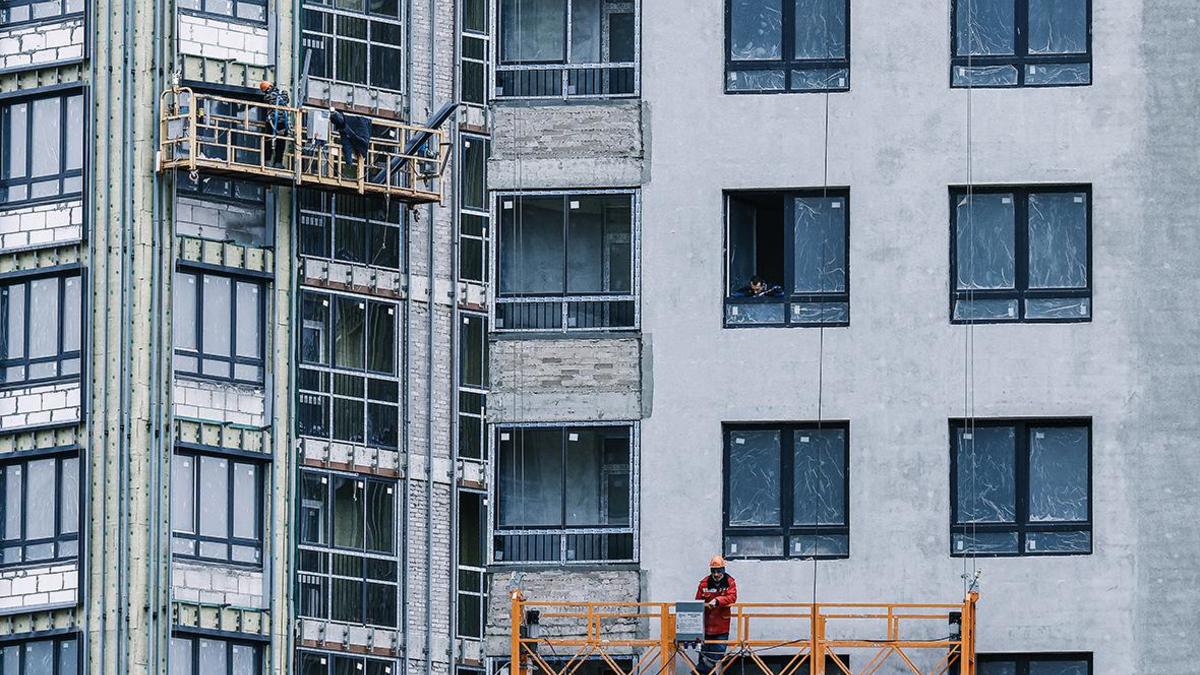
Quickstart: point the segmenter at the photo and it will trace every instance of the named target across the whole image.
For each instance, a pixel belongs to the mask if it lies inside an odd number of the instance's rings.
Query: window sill
[[[78,373],[74,375],[15,382],[8,382],[0,383],[0,393],[4,393],[21,389],[62,384],[81,383],[81,377]]]
[[[263,563],[250,563],[201,557],[175,553],[171,557],[175,561],[207,566],[229,568],[245,571],[263,572],[264,567]]]
[[[10,23],[0,22],[0,31],[16,28],[26,28],[41,25],[76,19],[85,19],[85,12],[73,12],[75,13],[62,14],[51,16]]]

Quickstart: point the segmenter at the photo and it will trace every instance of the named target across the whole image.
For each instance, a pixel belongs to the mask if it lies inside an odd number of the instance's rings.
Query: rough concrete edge
[[[652,416],[654,387],[653,370],[653,345],[651,333],[643,331],[639,342],[640,356],[640,395],[641,419],[648,419]]]

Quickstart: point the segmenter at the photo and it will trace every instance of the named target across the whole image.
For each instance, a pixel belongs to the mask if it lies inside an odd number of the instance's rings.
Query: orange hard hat
[[[266,80],[262,80],[259,85],[260,91],[266,91],[272,87],[272,83]]]
[[[720,555],[715,555],[710,559],[709,566],[711,568],[724,568],[726,565],[725,559]]]

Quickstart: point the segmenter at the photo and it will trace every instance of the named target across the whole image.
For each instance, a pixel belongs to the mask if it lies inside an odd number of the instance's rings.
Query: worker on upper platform
[[[265,139],[264,156],[264,165],[282,168],[290,129],[290,121],[288,111],[276,108],[266,111],[266,120],[269,136]],[[290,103],[288,93],[269,81],[265,80],[260,83],[260,89],[264,102],[272,106],[288,107]]]
[[[712,671],[722,659],[727,646],[724,642],[729,639],[731,616],[730,606],[737,602],[737,592],[735,579],[726,573],[724,557],[717,555],[711,558],[709,565],[710,573],[700,581],[696,592],[695,599],[704,601],[704,626],[705,640],[701,647],[698,664],[698,671],[703,675]]]

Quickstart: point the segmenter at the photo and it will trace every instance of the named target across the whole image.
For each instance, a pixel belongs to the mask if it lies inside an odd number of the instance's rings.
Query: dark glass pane
[[[960,290],[989,289],[1012,289],[1015,283],[1015,215],[1014,196],[1009,193],[994,194],[993,193],[956,196],[957,205],[956,220],[957,235],[956,244],[956,262],[958,273],[956,288]]]
[[[1015,468],[1015,429],[1007,426],[993,427],[989,426],[957,431],[957,523],[981,522],[1010,523],[1015,521],[1016,511]]]
[[[322,544],[326,543],[325,528],[325,521],[327,510],[327,476],[315,473],[305,472],[301,474],[301,511],[300,538],[303,543],[316,544]]]
[[[603,428],[568,428],[566,432],[565,472],[571,478],[565,482],[565,513],[567,526],[628,526],[629,483],[630,465],[628,437],[621,432]]]
[[[573,195],[568,197],[567,264],[567,292],[585,294],[616,292],[629,292],[631,286],[632,204],[629,195]]]
[[[729,432],[728,520],[727,526],[780,526],[781,468],[780,456],[781,436],[778,430],[737,430]]]
[[[395,311],[395,305],[371,302],[368,309],[368,318],[369,322],[368,335],[370,340],[367,351],[367,369],[372,371],[392,374],[395,369],[396,336],[395,331],[396,322]]]
[[[462,491],[459,495],[459,564],[481,568],[484,563],[485,544],[484,540],[483,495],[474,492]]]
[[[730,11],[730,59],[735,60],[774,60],[782,57],[782,9],[781,0],[731,0]]]
[[[795,8],[794,57],[798,59],[829,59],[846,57],[846,12],[847,0],[794,0]]]
[[[972,55],[1010,55],[1014,53],[1015,45],[1015,13],[1014,0],[956,0],[956,54],[961,56]]]
[[[1028,209],[1029,244],[1028,259],[1029,288],[1085,288],[1088,281],[1087,197],[1086,193],[1034,193],[1029,196]]]
[[[501,226],[500,239],[500,293],[530,294],[561,293],[565,290],[565,250],[564,233],[566,200],[558,196],[545,197],[503,197],[500,201]]]
[[[329,333],[329,301],[328,296],[305,292],[302,294],[301,307],[302,324],[301,331],[301,361],[305,363],[328,364],[328,353],[327,340]]]
[[[463,140],[462,153],[462,201],[464,208],[471,208],[481,210],[487,210],[486,187],[486,164],[488,145],[485,140],[478,138],[467,138]]]
[[[1087,52],[1087,0],[1028,0],[1029,24],[1028,49],[1031,54],[1083,54]]]
[[[365,302],[358,299],[338,296],[334,301],[334,323],[335,327],[334,350],[334,365],[341,367],[362,369],[364,365],[364,342]]]
[[[395,504],[395,489],[394,485],[373,481],[367,483],[366,498],[366,549],[373,552],[389,553],[394,550]]]
[[[846,290],[846,241],[845,200],[840,197],[825,198],[813,197],[794,199],[794,291],[798,293],[817,293],[842,292]]]
[[[560,0],[500,0],[500,18],[501,24],[500,45],[501,61],[507,63],[530,62],[561,62],[565,60],[565,32],[567,3]]]
[[[333,476],[333,543],[336,547],[362,549],[364,541],[364,508],[363,481],[344,476]]]
[[[1029,517],[1031,522],[1087,521],[1089,509],[1088,505],[1089,467],[1088,455],[1089,433],[1086,427],[1037,427],[1029,429]]]
[[[845,432],[841,429],[807,429],[794,431],[793,525],[846,525],[846,465]]]
[[[563,524],[563,431],[559,429],[525,429],[499,432],[498,472],[499,478],[497,493],[500,525],[511,527],[557,526]]]

